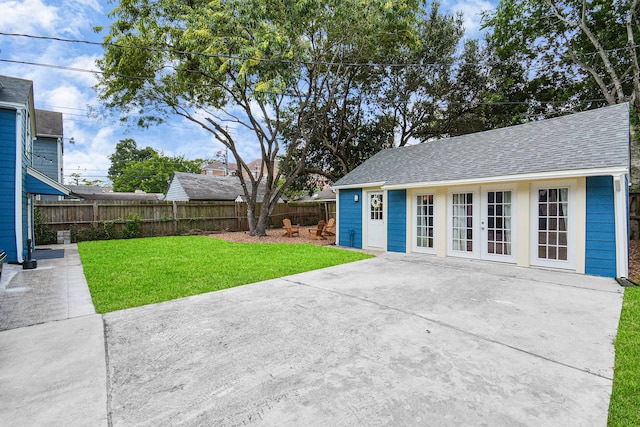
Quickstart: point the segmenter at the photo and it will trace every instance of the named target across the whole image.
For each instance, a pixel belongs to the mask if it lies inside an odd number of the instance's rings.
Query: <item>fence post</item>
[[[99,213],[98,202],[96,199],[93,203],[92,210],[93,215],[92,218],[92,226],[96,228],[99,220]]]
[[[174,222],[174,226],[173,235],[177,235],[178,233],[178,213],[176,201],[172,201],[172,211],[174,219],[173,224]]]

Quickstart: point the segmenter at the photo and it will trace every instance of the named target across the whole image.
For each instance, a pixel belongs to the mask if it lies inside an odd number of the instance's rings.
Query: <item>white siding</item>
[[[170,201],[189,201],[189,197],[183,188],[178,179],[173,179],[168,190],[166,195],[165,200]]]

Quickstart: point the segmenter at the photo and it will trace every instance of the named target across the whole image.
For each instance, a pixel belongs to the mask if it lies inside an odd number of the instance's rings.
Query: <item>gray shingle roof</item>
[[[180,172],[175,172],[172,180],[178,180],[180,184],[188,196],[190,200],[210,200],[233,201],[240,195],[244,200],[244,193],[241,186],[239,178],[235,176],[209,176],[205,175]],[[264,185],[260,185],[258,193],[258,200],[261,200],[264,195]]]
[[[36,136],[43,136],[41,135],[61,137],[63,136],[63,117],[62,113],[37,109],[35,110],[36,122]]]
[[[1,75],[0,76],[0,102],[15,103],[25,104],[29,98],[32,90],[32,81]]]
[[[626,103],[550,119],[467,135],[431,141],[416,145],[389,149],[381,151],[335,183],[334,187],[383,182],[387,185],[395,185],[488,178],[492,177],[599,168],[629,167],[629,107]]]

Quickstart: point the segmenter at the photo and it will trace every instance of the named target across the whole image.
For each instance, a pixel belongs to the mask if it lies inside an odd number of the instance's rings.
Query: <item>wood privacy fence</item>
[[[44,226],[53,232],[71,230],[73,241],[112,238],[121,235],[131,223],[135,223],[141,237],[196,234],[226,230],[233,231],[248,231],[247,210],[247,203],[225,202],[204,202],[196,201],[182,202],[160,201],[117,201],[91,200],[89,201],[36,201],[35,206]],[[281,228],[283,218],[289,218],[294,224],[313,225],[322,219],[327,220],[335,215],[335,203],[279,203],[269,218],[269,228]]]
[[[640,192],[630,192],[629,197],[629,231],[631,240],[640,240]]]

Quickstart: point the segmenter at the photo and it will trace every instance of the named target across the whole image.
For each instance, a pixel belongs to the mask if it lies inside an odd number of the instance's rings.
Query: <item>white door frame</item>
[[[516,263],[517,259],[516,255],[517,243],[517,233],[515,229],[517,218],[517,189],[511,185],[498,185],[494,186],[480,186],[481,218],[480,232],[481,248],[480,258],[488,260],[512,263]],[[510,255],[489,253],[489,228],[488,207],[489,203],[488,192],[510,192],[510,200],[509,205],[510,211],[507,219],[505,212],[493,214],[501,218],[494,218],[496,222],[510,220],[510,225],[509,229],[510,235]],[[502,209],[506,208],[506,203],[502,202]],[[501,207],[494,201],[497,210]]]
[[[516,263],[517,234],[515,228],[517,221],[516,203],[517,189],[514,185],[497,185],[493,186],[480,186],[456,188],[448,192],[447,229],[447,255],[452,256],[497,261],[509,263]],[[488,192],[511,191],[511,255],[492,254],[488,252]],[[456,233],[464,233],[464,230],[454,231],[454,208],[453,198],[454,194],[465,194],[467,199],[471,194],[471,202],[469,206],[471,216],[467,223],[471,224],[470,230],[471,240],[470,246],[471,250],[454,250],[454,240]],[[457,210],[462,213],[461,199],[459,199]],[[463,218],[458,217],[457,222],[464,221]]]
[[[479,253],[480,247],[479,243],[480,217],[477,213],[479,208],[479,186],[472,187],[456,188],[448,192],[447,213],[447,255],[450,256],[470,258],[479,258]],[[472,250],[466,250],[454,249],[454,238],[457,238],[457,243],[463,245],[467,236],[462,236],[465,232],[465,226],[468,234],[468,223],[464,224],[465,221],[464,216],[471,214],[470,220],[471,222],[470,232],[471,241],[468,247]],[[459,198],[454,212],[454,195],[464,195],[465,201]],[[470,194],[472,202],[468,204],[467,209],[471,208],[471,212],[464,212],[464,203],[468,203],[468,198]],[[454,230],[454,214],[456,215],[456,230]]]
[[[437,192],[433,190],[428,190],[409,192],[407,193],[410,200],[408,211],[411,218],[410,222],[411,231],[407,234],[410,236],[411,242],[408,244],[412,251],[416,252],[432,254],[436,254],[437,243],[436,241],[438,221],[437,212]],[[429,196],[433,197],[433,248],[419,246],[417,241],[418,237],[418,197],[422,197],[425,196]],[[428,225],[422,225],[425,227],[428,229]]]
[[[532,183],[530,194],[531,200],[530,204],[531,208],[530,243],[530,265],[575,270],[576,268],[576,195],[577,187],[575,181],[545,181]],[[567,260],[553,260],[540,258],[538,250],[539,228],[539,190],[552,188],[568,188],[568,196],[566,217],[567,251]]]
[[[366,219],[366,246],[369,248],[382,249],[386,249],[386,229],[387,201],[386,192],[382,190],[371,190],[365,192],[365,199],[363,205],[364,215]],[[375,208],[373,200],[374,196],[378,196],[380,201],[380,206]]]

